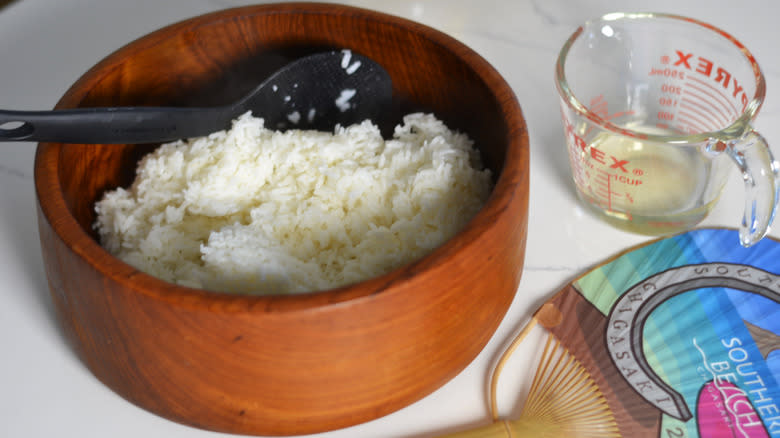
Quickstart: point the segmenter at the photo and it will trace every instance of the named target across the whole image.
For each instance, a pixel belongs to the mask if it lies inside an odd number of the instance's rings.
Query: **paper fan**
[[[701,229],[653,242],[626,252],[581,276],[552,297],[535,313],[531,324],[538,324],[546,330],[547,343],[520,418],[507,420],[498,419],[495,394],[498,377],[508,357],[521,342],[531,326],[519,334],[495,368],[490,394],[493,425],[446,436],[461,437],[591,436],[670,437],[768,437],[780,434],[780,278],[780,243],[768,238],[749,248],[740,247],[737,231],[722,229]]]

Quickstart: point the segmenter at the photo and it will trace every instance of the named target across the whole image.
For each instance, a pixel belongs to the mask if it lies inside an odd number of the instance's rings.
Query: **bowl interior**
[[[139,273],[100,248],[92,225],[95,220],[94,204],[106,190],[131,184],[138,160],[157,145],[91,145],[48,143],[39,146],[34,167],[41,244],[54,307],[79,356],[102,382],[135,404],[170,419],[203,428],[234,433],[286,435],[320,432],[358,423],[392,412],[433,391],[460,372],[484,348],[512,301],[520,278],[525,246],[528,193],[528,142],[521,110],[509,86],[484,59],[455,40],[430,28],[377,12],[330,4],[284,3],[224,10],[171,25],[119,49],[82,76],[61,99],[57,108],[141,105],[215,105],[234,101],[290,60],[325,49],[350,49],[374,59],[386,69],[393,80],[394,101],[386,116],[377,121],[386,136],[407,112],[430,111],[452,128],[470,135],[497,183],[485,206],[458,235],[422,259],[380,277],[339,289],[291,296],[243,296],[182,288]]]
[[[302,10],[292,8],[267,13],[263,7],[242,8],[200,17],[165,28],[125,46],[94,67],[75,84],[58,104],[59,108],[73,107],[150,105],[167,106],[202,106],[229,103],[248,92],[274,71],[295,58],[327,49],[350,49],[373,58],[388,71],[393,81],[394,105],[379,124],[387,136],[404,114],[414,111],[431,111],[451,128],[467,133],[481,152],[483,161],[498,179],[505,163],[510,128],[500,102],[508,96],[496,95],[483,75],[486,63],[476,55],[456,44],[443,43],[439,33],[413,23],[369,11],[351,10],[347,12],[333,7],[311,5]],[[138,159],[157,145],[90,145],[68,144],[60,147],[58,177],[67,208],[83,230],[96,241],[94,204],[106,190],[131,184]]]

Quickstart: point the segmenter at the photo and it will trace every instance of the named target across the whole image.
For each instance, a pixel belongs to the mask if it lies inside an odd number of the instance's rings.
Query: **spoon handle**
[[[27,141],[77,143],[91,144],[96,143],[118,144],[125,143],[154,143],[204,135],[230,127],[230,111],[223,107],[192,108],[180,107],[106,107],[46,111],[18,111],[0,110],[0,141]]]

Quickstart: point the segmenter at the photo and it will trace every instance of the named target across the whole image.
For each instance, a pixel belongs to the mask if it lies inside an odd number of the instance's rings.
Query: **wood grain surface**
[[[267,74],[295,57],[327,48],[348,48],[373,58],[387,69],[394,82],[394,110],[382,126],[399,123],[401,113],[425,109],[472,137],[495,176],[496,186],[487,204],[462,232],[426,257],[379,278],[335,290],[295,296],[248,297],[179,287],[139,272],[102,249],[93,230],[94,203],[105,190],[130,184],[137,160],[155,145],[116,145],[40,144],[36,153],[35,176],[41,244],[51,295],[66,334],[82,361],[104,384],[135,404],[171,420],[206,429],[245,434],[286,435],[324,431],[368,421],[402,408],[446,383],[476,357],[496,329],[514,297],[521,274],[526,237],[529,184],[528,136],[520,107],[510,87],[484,59],[449,36],[406,20],[366,10],[332,5],[296,3],[228,9],[175,24],[126,45],[89,70],[63,97],[57,107],[133,105],[203,105],[229,102],[257,85]]]

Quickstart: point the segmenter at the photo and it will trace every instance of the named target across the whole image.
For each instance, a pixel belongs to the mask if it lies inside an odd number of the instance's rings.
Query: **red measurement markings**
[[[569,155],[573,178],[576,185],[583,187],[587,184],[587,170],[583,166],[582,160],[579,156],[579,150],[572,147],[572,150]]]
[[[587,117],[591,120],[597,122],[600,126],[603,121],[609,123],[616,119],[626,116],[633,116],[636,112],[633,110],[620,111],[610,114],[609,111],[609,104],[602,94],[600,94],[590,99],[587,109],[591,113],[602,120],[595,120],[591,117]],[[589,124],[582,136],[587,137],[591,135],[595,129],[601,129],[597,126]],[[633,135],[628,131],[622,133],[628,135]],[[619,127],[613,126],[613,129]]]
[[[727,126],[730,119],[724,114],[722,108],[718,108],[711,99],[709,99],[693,90],[686,87],[684,94],[685,96],[682,100],[687,110],[694,111],[702,117],[712,122],[714,128],[718,128]]]
[[[594,193],[599,197],[607,201],[606,207],[610,210],[612,210],[612,202],[613,198],[619,198],[620,196],[612,190],[611,183],[612,178],[608,172],[599,169],[594,180],[597,186],[594,189]]]
[[[679,124],[676,128],[681,131],[689,134],[707,132],[710,130],[705,128],[700,125],[700,121],[696,120],[690,120],[686,118],[691,116],[687,115],[689,114],[680,113],[678,119]]]
[[[737,102],[742,104],[743,111],[748,102],[749,98],[744,89],[730,71],[723,66],[718,64],[712,60],[700,56],[696,56],[686,50],[675,50],[678,59],[671,65],[678,68],[685,69],[681,72],[689,74],[678,75],[679,79],[689,79],[693,76],[700,80],[710,79],[702,84],[717,94],[726,90],[735,98]],[[672,59],[667,56],[663,56],[661,61],[667,63]],[[723,90],[720,90],[713,86],[717,84],[722,85]],[[727,99],[727,104],[732,101]]]
[[[696,132],[714,131],[727,126],[738,114],[735,105],[723,91],[696,77],[688,76],[684,87],[680,115],[691,128]]]
[[[709,109],[699,102],[702,100],[696,95],[692,95],[691,98],[682,98],[680,106],[680,115],[687,119],[695,122],[697,126],[692,126],[702,130],[699,132],[713,131],[723,125]]]
[[[719,130],[727,126],[739,116],[740,112],[737,108],[741,102],[743,110],[749,99],[744,89],[730,71],[712,60],[684,50],[674,50],[674,54],[661,56],[660,61],[664,68],[652,67],[648,76],[662,76],[674,82],[662,84],[660,91],[665,94],[658,100],[662,110],[658,112],[657,124],[687,129],[691,133]],[[676,111],[665,109],[667,107],[676,107]],[[680,96],[679,102],[672,96]]]
[[[715,101],[717,101],[722,107],[726,109],[726,114],[730,113],[732,115],[729,119],[738,117],[740,113],[731,98],[720,89],[715,87],[711,84],[699,78],[689,76],[686,86],[692,88],[699,90],[705,89],[707,91],[699,91],[705,93]],[[696,85],[691,84],[693,81]]]
[[[609,115],[608,110],[608,104],[603,95],[599,95],[591,99],[589,107],[590,111],[602,118],[608,120]]]

